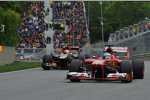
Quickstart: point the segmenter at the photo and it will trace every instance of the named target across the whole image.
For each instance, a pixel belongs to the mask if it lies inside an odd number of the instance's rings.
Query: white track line
[[[38,68],[34,68],[21,70],[13,71],[8,72],[4,72],[0,73],[1,74],[7,74],[20,72],[28,71],[37,69],[41,69],[39,66]]]

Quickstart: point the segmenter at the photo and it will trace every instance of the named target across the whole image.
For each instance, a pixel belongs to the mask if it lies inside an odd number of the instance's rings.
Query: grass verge
[[[0,66],[0,73],[7,72],[15,71],[20,70],[29,69],[33,68],[37,68],[41,66],[41,62],[19,62],[17,61],[11,64],[8,64]]]

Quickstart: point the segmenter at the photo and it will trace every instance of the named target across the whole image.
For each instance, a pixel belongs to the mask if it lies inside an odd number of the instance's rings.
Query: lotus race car
[[[77,59],[80,53],[80,48],[78,47],[67,47],[63,48],[58,48],[49,54],[44,55],[42,64],[42,68],[45,70],[50,70],[50,68],[57,68],[64,69],[68,69],[68,67],[69,67],[72,60],[73,59]]]

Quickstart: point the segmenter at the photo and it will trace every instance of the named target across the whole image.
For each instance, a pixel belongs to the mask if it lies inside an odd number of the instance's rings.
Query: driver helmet
[[[71,52],[68,50],[64,50],[64,52],[65,54]]]
[[[103,57],[106,59],[110,59],[111,58],[111,54],[107,52],[103,54],[105,55]]]

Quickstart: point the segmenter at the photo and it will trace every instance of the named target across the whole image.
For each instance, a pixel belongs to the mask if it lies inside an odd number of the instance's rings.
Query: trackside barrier
[[[140,59],[145,61],[149,61],[150,59],[150,53],[146,53],[144,54],[133,55],[132,54],[131,59]]]
[[[11,63],[15,61],[15,47],[13,47],[3,46],[2,48],[2,52],[0,52],[0,65],[10,64]]]
[[[46,54],[46,52],[45,48],[35,48],[37,49],[31,48],[16,48],[16,61],[30,61],[28,62],[37,61],[42,61],[42,56],[43,58],[44,54]]]

